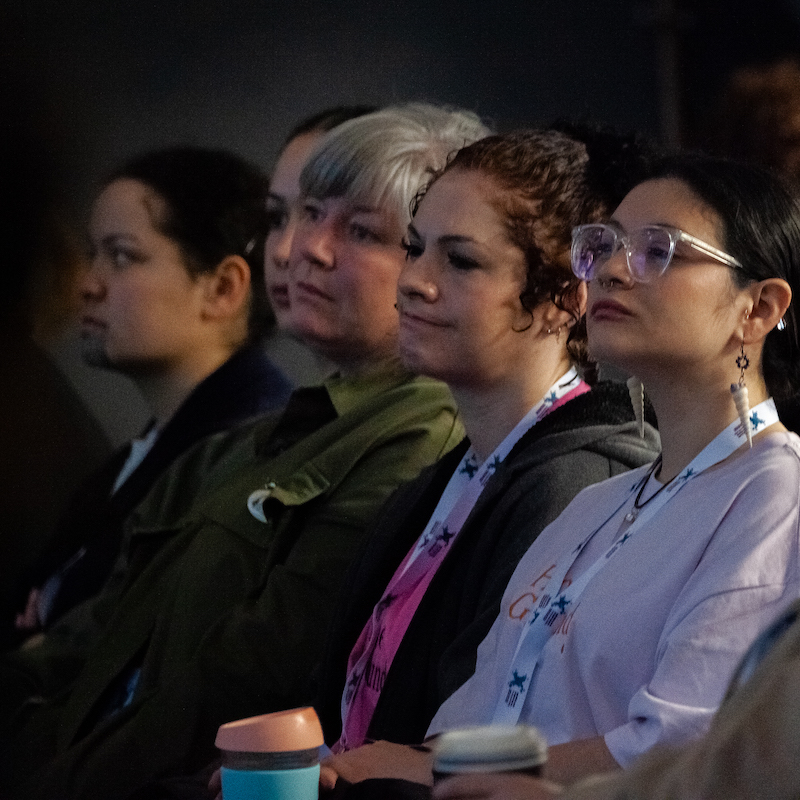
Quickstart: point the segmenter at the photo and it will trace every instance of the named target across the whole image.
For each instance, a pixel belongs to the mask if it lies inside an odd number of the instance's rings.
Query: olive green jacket
[[[148,780],[197,768],[214,755],[213,740],[218,724],[253,714],[310,703],[315,691],[312,679],[347,564],[387,494],[453,447],[464,435],[451,397],[444,384],[391,371],[356,380],[334,379],[326,384],[330,421],[276,454],[292,437],[292,428],[274,418],[200,444],[164,476],[135,514],[128,527],[126,553],[102,595],[61,620],[40,648],[16,655],[16,666],[48,700],[25,711],[4,769],[16,791],[10,797],[120,798]],[[102,711],[125,684],[133,665],[141,668],[130,702],[105,719]],[[248,498],[260,487],[266,499],[249,507]],[[20,773],[37,774],[19,789]]]

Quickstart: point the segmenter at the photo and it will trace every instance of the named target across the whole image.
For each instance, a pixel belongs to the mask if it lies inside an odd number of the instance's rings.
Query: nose
[[[435,302],[439,296],[439,291],[426,256],[423,254],[413,259],[406,259],[400,274],[398,282],[398,299],[404,299],[417,298],[429,303]]]
[[[633,286],[634,282],[627,263],[626,246],[621,243],[611,255],[599,265],[591,281],[596,281],[601,286],[605,287],[613,285],[617,285],[629,288]]]
[[[81,299],[85,302],[101,300],[105,295],[106,291],[106,285],[103,279],[101,272],[96,263],[96,257],[84,266],[79,279],[78,288]]]
[[[321,269],[329,270],[335,268],[335,250],[336,232],[330,222],[326,219],[318,219],[312,220],[302,219],[296,225],[291,246],[291,260],[292,266],[301,260]]]
[[[265,269],[268,275],[271,270],[282,271],[288,270],[291,247],[297,224],[296,212],[290,212],[285,223],[281,227],[271,230],[267,238],[265,248]]]

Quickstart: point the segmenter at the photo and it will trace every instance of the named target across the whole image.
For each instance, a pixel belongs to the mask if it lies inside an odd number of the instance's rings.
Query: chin
[[[83,360],[87,365],[98,368],[113,369],[114,366],[103,341],[95,337],[89,336],[83,336],[81,339],[81,352]]]
[[[406,369],[416,374],[423,374],[432,377],[439,377],[436,373],[435,366],[418,351],[413,348],[406,348],[400,342],[399,349],[400,360]]]

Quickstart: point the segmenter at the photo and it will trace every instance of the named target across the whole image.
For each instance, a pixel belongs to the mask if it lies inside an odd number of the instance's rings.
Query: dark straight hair
[[[268,184],[266,175],[256,166],[229,152],[195,147],[176,147],[142,154],[111,173],[104,186],[118,179],[133,179],[150,187],[165,203],[164,213],[153,210],[153,225],[180,246],[190,276],[212,272],[227,255],[240,255],[249,264],[251,278],[251,295],[248,324],[249,339],[253,340],[262,336],[272,319],[266,297],[263,270],[263,250],[267,227],[266,197]]]
[[[792,289],[793,299],[784,317],[785,330],[774,329],[767,335],[762,356],[764,378],[769,391],[777,399],[784,399],[800,392],[800,343],[795,298],[800,297],[800,201],[796,192],[784,179],[761,167],[697,153],[670,155],[660,165],[654,177],[679,179],[705,204],[717,214],[722,224],[721,236],[723,249],[739,260],[744,269],[731,271],[734,280],[742,287],[749,282],[775,278],[784,279]]]

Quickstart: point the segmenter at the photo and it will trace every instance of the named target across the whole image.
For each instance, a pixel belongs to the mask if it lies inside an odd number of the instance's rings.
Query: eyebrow
[[[352,205],[352,213],[383,214],[383,209],[379,207],[375,206],[357,205]]]
[[[673,229],[682,230],[679,226],[671,223],[658,221],[660,222],[651,222],[641,226],[638,228],[657,227],[661,227]],[[606,224],[610,224],[624,232],[627,230],[619,221],[612,217],[611,217]]]
[[[440,243],[475,243],[474,238],[466,235],[450,234],[440,236],[437,241]],[[412,223],[409,223],[408,228],[409,234],[420,240],[423,238]]]
[[[136,244],[138,240],[133,234],[113,233],[102,237],[100,241],[100,246],[107,246],[112,245],[120,241],[125,241]]]

